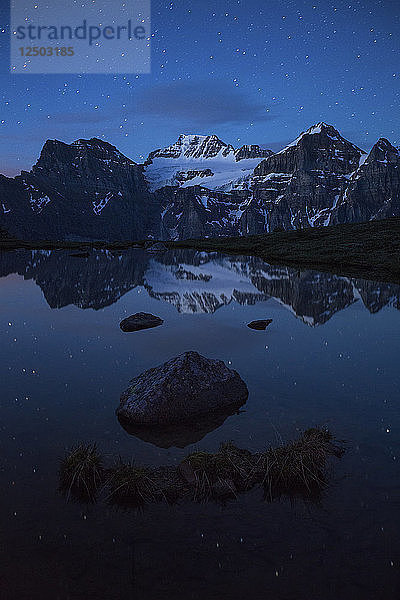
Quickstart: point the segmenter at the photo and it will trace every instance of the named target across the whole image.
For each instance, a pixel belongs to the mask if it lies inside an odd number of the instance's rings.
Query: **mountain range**
[[[275,153],[263,146],[247,145],[237,148],[223,142],[215,135],[181,135],[173,145],[151,152],[144,164],[134,163],[110,144],[97,138],[81,139],[69,144],[49,139],[44,145],[38,160],[29,172],[23,171],[13,179],[0,174],[0,226],[11,235],[24,239],[94,240],[179,239],[225,235],[244,235],[349,222],[366,221],[400,215],[400,151],[384,138],[379,139],[368,154],[346,139],[331,125],[321,122],[303,132],[285,148]]]

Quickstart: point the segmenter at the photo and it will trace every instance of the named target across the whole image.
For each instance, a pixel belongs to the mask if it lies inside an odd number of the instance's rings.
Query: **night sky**
[[[78,138],[98,137],[109,141],[134,160],[141,161],[152,150],[173,143],[180,133],[216,134],[223,140],[236,146],[248,143],[256,143],[278,150],[315,122],[324,121],[335,125],[344,136],[367,150],[381,135],[399,146],[400,22],[400,3],[396,0],[325,1],[251,0],[182,0],[170,2],[152,0],[152,71],[150,75],[9,75],[9,3],[1,0],[0,23],[1,66],[0,171],[10,176],[30,167],[36,161],[45,140],[56,138],[69,143]]]

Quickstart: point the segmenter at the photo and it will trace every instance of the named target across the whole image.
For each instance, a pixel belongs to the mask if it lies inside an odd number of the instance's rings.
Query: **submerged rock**
[[[131,381],[131,385],[121,396],[120,405],[116,412],[119,418],[132,424],[149,425],[167,425],[196,420],[199,416],[204,415],[230,407],[239,407],[246,402],[248,395],[248,388],[237,372],[226,367],[223,361],[205,358],[196,352],[191,351],[180,355],[159,366],[146,371]]]
[[[125,332],[131,332],[138,331],[143,329],[152,328],[160,325],[164,322],[161,318],[148,313],[144,313],[140,312],[130,316],[123,320],[120,324],[120,328]]]
[[[257,320],[250,322],[247,326],[252,329],[257,330],[265,330],[267,326],[271,323],[272,323],[272,319],[267,319],[265,320]]]

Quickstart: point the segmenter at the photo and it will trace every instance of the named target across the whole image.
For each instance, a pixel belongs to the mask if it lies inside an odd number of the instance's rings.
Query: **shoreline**
[[[239,237],[225,237],[176,241],[162,241],[167,249],[188,249],[254,256],[261,258],[271,265],[285,266],[302,270],[326,271],[338,275],[400,284],[400,216],[388,219],[358,223],[354,223],[292,231],[286,231]],[[134,241],[81,241],[77,242],[43,240],[31,241],[12,239],[0,239],[0,251],[9,251],[21,249],[32,250],[64,250],[87,251],[91,249],[105,249],[116,251],[134,248],[145,248],[150,240]]]

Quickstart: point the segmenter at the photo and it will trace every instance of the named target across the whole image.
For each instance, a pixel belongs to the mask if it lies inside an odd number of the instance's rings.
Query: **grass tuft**
[[[232,442],[225,442],[220,445],[219,452],[212,454],[205,452],[196,452],[191,454],[183,460],[184,464],[189,465],[193,470],[195,479],[194,492],[194,498],[198,500],[207,500],[214,497],[235,496],[237,491],[242,491],[246,489],[252,470],[252,454],[248,451],[237,448]]]
[[[146,467],[136,466],[133,461],[129,462],[124,462],[120,459],[118,464],[110,470],[109,486],[110,488],[109,500],[113,503],[128,506],[141,507],[147,503],[159,500],[160,492],[153,474],[153,469]]]
[[[103,484],[103,460],[97,449],[96,444],[79,444],[70,450],[61,461],[59,472],[61,491],[69,496],[71,495],[80,500],[94,502],[99,487]]]
[[[140,508],[147,504],[163,500],[171,503],[190,498],[199,501],[215,500],[222,502],[257,485],[263,488],[265,498],[271,501],[284,495],[293,498],[297,496],[313,501],[319,500],[327,484],[327,460],[330,455],[341,457],[344,451],[327,429],[317,427],[306,430],[299,439],[276,448],[271,447],[264,452],[254,453],[237,447],[231,442],[222,443],[216,453],[197,451],[187,456],[179,466],[146,467],[137,465],[133,462],[124,462],[121,458],[113,468],[105,469],[95,444],[81,444],[72,449],[60,463],[60,489],[83,501],[93,501],[100,486],[104,484],[109,490],[108,499],[111,503],[127,507]]]
[[[316,500],[320,498],[322,492],[326,485],[326,462],[329,455],[341,456],[345,450],[336,444],[332,435],[328,430],[321,428],[312,428],[305,431],[299,439],[286,445],[275,448],[269,448],[262,456],[264,476],[263,480],[265,496],[270,500],[285,494],[292,496],[301,495],[306,498]]]

